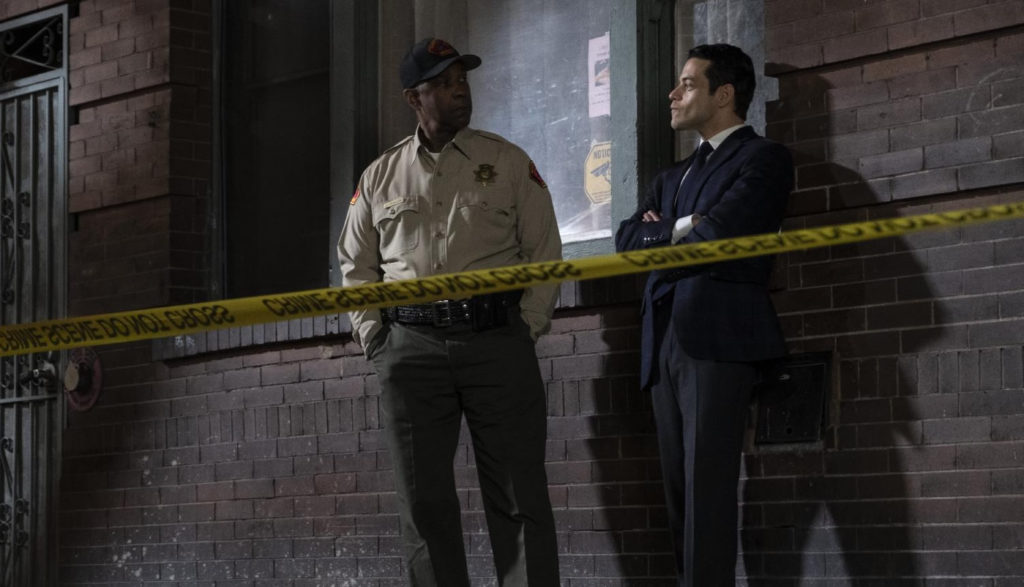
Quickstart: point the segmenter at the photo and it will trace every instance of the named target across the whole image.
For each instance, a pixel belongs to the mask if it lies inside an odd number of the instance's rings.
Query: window
[[[624,3],[611,0],[474,0],[468,3],[468,47],[459,49],[480,55],[485,65],[471,74],[475,102],[473,126],[500,134],[521,146],[535,161],[552,194],[567,257],[612,252],[611,237],[619,221],[634,211],[638,192],[654,171],[672,161],[672,135],[665,118],[664,88],[671,88],[675,73],[672,63],[672,2],[658,0]],[[643,118],[653,112],[655,120]]]
[[[410,112],[387,81],[396,78],[397,62],[421,28],[415,16],[453,9],[455,3],[415,0],[416,11],[372,1],[220,0],[219,11],[222,57],[217,78],[221,118],[218,143],[221,200],[220,254],[224,283],[213,289],[226,298],[338,285],[334,246],[353,188],[363,168],[379,154],[378,124],[385,135]],[[618,222],[633,211],[641,184],[672,159],[671,133],[664,121],[664,90],[675,76],[672,60],[672,0],[645,0],[627,3],[606,0],[468,0],[456,12],[466,17],[438,24],[452,29],[419,32],[450,38],[461,51],[480,54],[486,65],[471,75],[476,105],[472,126],[499,133],[520,145],[534,158],[553,195],[567,257],[612,251],[611,236]],[[643,117],[650,111],[657,115],[655,124]]]
[[[330,221],[330,3],[324,0],[298,2],[283,0],[223,1],[223,69],[221,77],[223,152],[223,225],[224,297],[235,297],[322,287],[327,286],[330,257],[328,246]]]
[[[471,75],[476,105],[473,126],[503,135],[523,148],[535,161],[552,194],[563,242],[575,242],[611,236],[610,130],[611,116],[609,51],[612,0],[549,0],[545,2],[509,2],[505,0],[475,0],[469,4],[469,50],[480,55],[485,65]]]

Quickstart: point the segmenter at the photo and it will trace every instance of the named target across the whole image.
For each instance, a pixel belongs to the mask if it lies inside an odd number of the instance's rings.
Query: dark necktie
[[[681,217],[692,213],[696,202],[696,187],[698,184],[698,179],[706,162],[708,155],[714,150],[708,141],[702,141],[694,156],[694,158],[684,179],[681,183],[679,190],[676,195],[676,208],[677,216]]]
[[[691,213],[696,201],[696,196],[695,192],[699,177],[706,162],[707,156],[714,150],[708,141],[702,141],[694,156],[688,169],[674,197],[677,217],[682,217]],[[666,269],[668,270],[655,270],[652,274],[655,278],[655,283],[652,293],[652,299],[659,299],[674,288],[674,280],[665,281],[678,270]]]

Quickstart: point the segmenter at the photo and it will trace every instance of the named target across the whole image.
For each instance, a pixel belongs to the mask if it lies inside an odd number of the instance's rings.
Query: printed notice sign
[[[611,141],[607,141],[593,144],[587,157],[585,164],[584,186],[586,194],[593,204],[600,204],[608,202],[611,197],[610,169],[611,149]]]
[[[610,116],[610,36],[607,31],[603,36],[590,39],[588,50],[589,86],[589,117],[594,118],[602,116]]]

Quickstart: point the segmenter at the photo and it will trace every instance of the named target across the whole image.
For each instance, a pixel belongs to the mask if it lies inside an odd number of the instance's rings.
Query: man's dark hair
[[[747,112],[753,96],[756,83],[752,59],[738,47],[727,44],[706,44],[693,47],[688,53],[688,58],[699,58],[710,62],[706,71],[706,76],[709,81],[709,92],[713,94],[722,84],[732,84],[735,89],[734,111],[741,119],[746,120]]]

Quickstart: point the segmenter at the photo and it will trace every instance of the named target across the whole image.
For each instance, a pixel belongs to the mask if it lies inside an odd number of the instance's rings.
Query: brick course
[[[1022,165],[1014,134],[1002,136],[1024,117],[1020,111],[1021,78],[1024,74],[1019,65],[997,55],[998,46],[1018,43],[1019,32],[1011,27],[982,40],[967,35],[950,47],[921,42],[907,46],[907,52],[890,57],[882,53],[874,59],[846,60],[826,72],[809,66],[780,78],[780,99],[768,109],[774,136],[791,143],[797,155],[797,190],[804,191],[825,187],[827,196],[806,211],[858,206],[1021,182]],[[816,148],[808,151],[806,140],[828,136],[826,152]],[[825,112],[814,96],[824,94],[828,98]],[[802,212],[804,199],[795,198],[794,205]],[[843,186],[854,181],[870,189]],[[782,131],[795,128],[795,136]],[[998,139],[1001,150],[991,147]]]
[[[171,8],[166,2],[81,2],[78,17],[70,19],[70,48],[69,103],[75,110],[78,122],[69,128],[69,210],[78,216],[78,230],[71,235],[72,267],[86,267],[71,279],[71,312],[78,314],[195,301],[205,295],[204,223],[206,187],[209,182],[210,63],[190,65],[188,77],[173,76],[167,64],[180,51],[209,54],[209,30],[200,28],[186,42],[172,43],[168,34],[172,22],[194,13]],[[197,130],[184,137],[177,129],[183,125],[194,125]],[[110,224],[118,225],[120,243],[108,232]]]

